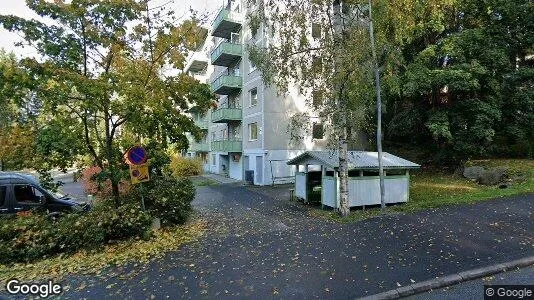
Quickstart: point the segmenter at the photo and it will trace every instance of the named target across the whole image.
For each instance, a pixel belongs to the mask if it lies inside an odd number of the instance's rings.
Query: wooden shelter
[[[324,151],[307,151],[290,160],[286,164],[296,166],[295,179],[295,196],[306,202],[321,200],[321,205],[339,209],[339,163],[338,152],[333,150]],[[348,159],[349,179],[348,183],[349,195],[349,207],[367,206],[380,204],[380,191],[378,165],[378,156],[377,152],[348,151]],[[385,203],[398,203],[407,202],[409,198],[409,171],[420,167],[420,165],[388,153],[384,151],[383,158],[385,196]]]

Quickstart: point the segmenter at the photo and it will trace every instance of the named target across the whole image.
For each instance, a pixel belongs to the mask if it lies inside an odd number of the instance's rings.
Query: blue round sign
[[[147,155],[145,150],[143,147],[139,146],[135,146],[131,148],[130,148],[127,154],[127,159],[128,157],[129,162],[135,165],[140,165],[146,163],[147,159]]]

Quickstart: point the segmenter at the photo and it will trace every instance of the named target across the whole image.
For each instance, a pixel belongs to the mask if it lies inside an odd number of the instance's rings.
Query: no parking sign
[[[126,156],[130,169],[130,173],[131,179],[132,184],[136,184],[149,181],[150,179],[148,166],[146,162],[147,160],[147,156],[146,151],[143,147],[139,146],[134,146],[127,151]]]

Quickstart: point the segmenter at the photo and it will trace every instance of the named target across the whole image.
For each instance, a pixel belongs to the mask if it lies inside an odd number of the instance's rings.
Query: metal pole
[[[374,67],[375,76],[375,80],[377,100],[377,141],[378,163],[379,167],[380,189],[380,193],[381,209],[383,213],[385,210],[385,202],[384,197],[385,193],[384,186],[384,172],[382,162],[382,110],[381,95],[380,78],[379,69],[376,52],[375,43],[373,23],[372,12],[372,5],[371,0],[368,0],[369,6],[369,25],[371,44]]]
[[[141,198],[142,210],[144,211],[147,209],[145,208],[144,193],[143,184],[141,183],[139,183],[140,185]]]

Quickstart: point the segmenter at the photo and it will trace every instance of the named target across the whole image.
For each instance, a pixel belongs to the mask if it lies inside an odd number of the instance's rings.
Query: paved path
[[[158,299],[173,298],[278,298],[291,299],[314,298],[345,299],[374,294],[411,283],[474,268],[534,255],[534,195],[493,200],[473,205],[452,207],[406,215],[391,215],[351,224],[340,224],[310,217],[305,206],[287,201],[287,186],[281,188],[221,185],[199,188],[195,204],[210,224],[207,234],[204,238],[147,265],[131,266],[110,270],[99,276],[74,276],[65,281],[72,288],[64,295],[68,298],[132,298],[137,299],[154,298]]]
[[[211,173],[206,173],[201,175],[203,177],[214,180],[219,183],[224,184],[234,184],[243,183],[242,181],[236,180],[229,177]]]

